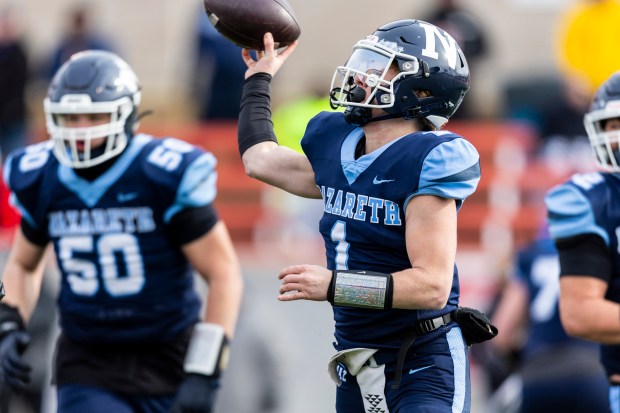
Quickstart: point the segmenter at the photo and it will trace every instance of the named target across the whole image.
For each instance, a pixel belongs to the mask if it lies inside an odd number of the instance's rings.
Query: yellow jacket
[[[604,0],[595,2],[590,0],[581,2],[566,14],[561,24],[560,38],[559,57],[561,68],[570,76],[577,75],[584,78],[589,84],[593,92],[612,74],[620,69],[620,2],[616,0]]]

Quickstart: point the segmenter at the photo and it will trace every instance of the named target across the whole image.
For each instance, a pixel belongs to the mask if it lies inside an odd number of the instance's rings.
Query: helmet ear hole
[[[431,97],[433,96],[431,91],[429,90],[423,90],[417,89],[419,90],[414,90],[414,94],[420,99]]]

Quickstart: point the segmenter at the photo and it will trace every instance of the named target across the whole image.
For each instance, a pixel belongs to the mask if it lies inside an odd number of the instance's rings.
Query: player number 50
[[[104,288],[112,297],[124,296],[136,294],[142,290],[145,282],[143,263],[138,244],[136,239],[133,235],[120,233],[102,235],[96,242],[91,236],[65,237],[59,241],[59,260],[67,276],[67,280],[73,292],[78,295],[93,296],[99,291],[100,282],[97,276],[97,266],[89,260],[75,257],[75,252],[91,253],[96,250],[101,270],[101,277]],[[121,277],[116,258],[120,254],[122,255],[127,274]]]
[[[148,161],[167,171],[172,171],[178,168],[183,159],[183,154],[191,151],[192,147],[190,144],[176,139],[168,138],[163,141],[161,145],[157,146],[148,157]]]

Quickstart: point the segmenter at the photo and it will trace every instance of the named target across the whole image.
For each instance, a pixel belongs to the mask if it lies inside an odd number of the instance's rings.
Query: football
[[[297,39],[301,32],[299,24],[291,6],[284,0],[204,0],[204,7],[210,21],[219,33],[241,47],[257,50],[264,50],[263,37],[264,33],[269,32],[273,34],[276,48],[287,46]]]

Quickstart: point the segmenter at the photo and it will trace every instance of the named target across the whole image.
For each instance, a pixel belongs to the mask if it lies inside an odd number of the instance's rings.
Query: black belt
[[[443,316],[431,319],[423,320],[420,321],[415,325],[414,330],[417,335],[421,335],[435,330],[442,326],[449,324],[452,320],[451,312],[443,315]]]
[[[399,387],[402,375],[402,370],[407,352],[418,336],[434,331],[445,325],[449,324],[452,320],[451,312],[446,314],[436,318],[419,321],[405,337],[398,351],[394,381],[391,388],[395,390]]]

